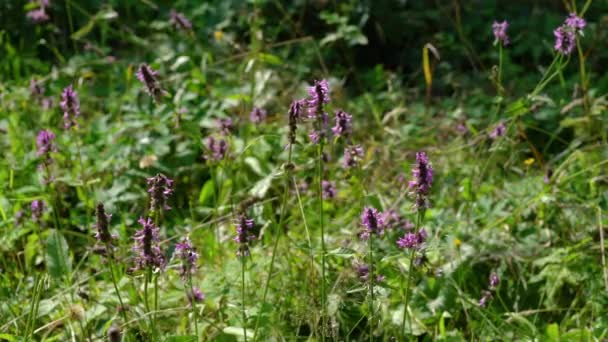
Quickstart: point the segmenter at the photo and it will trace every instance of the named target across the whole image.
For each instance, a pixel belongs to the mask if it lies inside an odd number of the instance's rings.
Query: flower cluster
[[[488,303],[492,300],[493,296],[493,292],[495,292],[500,282],[500,280],[498,276],[495,272],[492,272],[489,279],[489,289],[487,290],[482,291],[482,295],[479,301],[479,306],[482,307],[486,307]]]
[[[322,195],[323,199],[332,199],[336,197],[336,191],[335,182],[326,180],[322,180]]]
[[[151,218],[144,219],[142,216],[137,222],[142,225],[142,229],[136,231],[133,237],[135,241],[133,248],[133,250],[136,254],[134,261],[135,264],[132,270],[141,270],[147,268],[155,268],[164,269],[166,264],[166,260],[159,246],[159,228],[155,226],[155,225]]]
[[[267,112],[264,108],[254,107],[251,112],[250,115],[250,122],[255,123],[259,123],[263,122],[266,118],[267,116]]]
[[[582,34],[582,30],[586,27],[586,21],[582,18],[578,17],[575,13],[571,13],[562,25],[554,30],[555,41],[554,48],[558,53],[565,55],[569,55],[573,50],[576,45],[576,34],[578,33]]]
[[[288,113],[289,119],[289,133],[288,137],[289,141],[289,144],[295,144],[296,140],[296,134],[297,126],[298,122],[302,120],[302,111],[306,103],[305,99],[299,99],[301,100],[296,100],[291,103]]]
[[[509,25],[507,21],[506,20],[502,22],[497,22],[495,21],[492,26],[493,32],[495,39],[495,44],[500,44],[503,46],[505,46],[509,44],[509,38],[507,34],[507,30]]]
[[[111,219],[111,214],[106,214],[104,206],[102,203],[98,203],[96,210],[96,225],[97,231],[95,237],[99,243],[106,245],[111,245],[112,241],[114,238],[109,231],[109,222]]]
[[[489,137],[492,139],[497,139],[505,135],[506,133],[506,127],[504,123],[505,122],[499,122],[489,134]]]
[[[49,16],[46,12],[46,8],[50,6],[50,0],[40,0],[39,3],[39,7],[35,9],[30,10],[26,15],[32,22],[37,24],[45,22],[49,20]]]
[[[425,229],[423,228],[416,232],[411,232],[407,233],[401,238],[397,242],[398,246],[403,249],[409,249],[420,250],[423,246],[424,242],[425,242],[428,235]]]
[[[353,146],[347,146],[344,151],[343,167],[347,169],[350,168],[356,167],[362,159],[364,155],[364,149],[359,145],[355,145]]]
[[[150,196],[150,211],[163,210],[169,210],[171,209],[167,202],[169,197],[173,192],[173,185],[174,181],[160,173],[155,176],[147,179],[148,190],[147,191]]]
[[[174,253],[173,258],[181,260],[180,276],[184,281],[188,276],[196,271],[197,267],[197,263],[199,256],[192,244],[189,238],[186,237],[180,242],[176,244]]]
[[[35,200],[30,204],[32,219],[33,221],[38,222],[41,218],[44,212],[44,208],[45,206],[43,201],[41,200]]]
[[[174,9],[171,9],[170,14],[170,23],[177,29],[182,29],[180,30],[188,31],[192,29],[192,23],[187,19],[183,13],[175,11]]]
[[[52,131],[48,130],[42,130],[38,133],[36,142],[37,144],[37,151],[36,155],[42,158],[43,165],[49,165],[53,160],[50,154],[52,152],[56,152],[57,148],[54,143],[55,135]]]
[[[329,84],[327,80],[314,81],[313,86],[309,87],[308,90],[309,97],[307,101],[308,113],[308,117],[312,119],[317,118],[318,116],[323,114],[323,105],[329,103],[330,99],[329,94]]]
[[[147,93],[158,103],[160,99],[167,94],[160,86],[158,79],[158,72],[154,70],[146,64],[140,64],[136,73],[136,76],[139,81],[145,85]]]
[[[187,296],[190,303],[192,305],[193,302],[200,302],[204,301],[205,297],[204,293],[197,287],[193,287],[192,290],[187,293]]]
[[[249,244],[256,239],[256,237],[252,230],[253,230],[254,226],[254,220],[249,218],[242,213],[235,223],[236,235],[233,240],[240,245],[239,246],[237,252],[236,251],[237,256],[241,257],[250,256]]]
[[[219,130],[221,134],[226,135],[230,135],[232,130],[233,130],[234,126],[233,120],[230,118],[221,118],[217,120],[217,125]]]
[[[370,269],[369,265],[362,263],[355,265],[355,270],[359,279],[363,282],[368,282],[370,277],[369,278]],[[375,278],[375,282],[381,282],[385,280],[385,276],[380,274],[377,274]]]
[[[335,121],[335,126],[331,128],[335,136],[341,136],[345,137],[349,136],[352,132],[352,116],[349,114],[341,110],[336,112]]]
[[[416,164],[412,171],[413,180],[408,183],[409,188],[413,190],[415,194],[415,202],[418,209],[429,208],[428,196],[433,180],[433,169],[429,162],[428,158],[425,152],[416,152]]]
[[[206,146],[207,152],[205,158],[208,160],[212,160],[219,161],[223,159],[227,156],[229,146],[227,141],[224,139],[216,139],[212,136],[207,137]]]
[[[30,87],[29,85],[30,94],[34,100],[39,103],[44,110],[48,110],[52,107],[53,101],[52,97],[44,97],[45,92],[45,88],[33,77],[30,81]]]
[[[365,207],[361,215],[361,223],[365,229],[360,234],[360,238],[365,240],[369,238],[371,234],[375,234],[379,236],[383,235],[384,229],[384,222],[382,216],[377,209],[370,207]]]
[[[62,93],[61,98],[60,106],[63,111],[64,127],[65,129],[69,129],[77,126],[76,119],[80,114],[80,106],[77,92],[75,92],[72,85],[70,85],[64,89]]]

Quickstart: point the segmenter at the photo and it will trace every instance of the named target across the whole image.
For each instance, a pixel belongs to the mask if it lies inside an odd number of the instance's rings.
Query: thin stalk
[[[154,276],[154,312],[153,319],[156,327],[157,315],[158,310],[159,312],[158,299],[158,274],[157,274],[155,275]]]
[[[247,257],[243,256],[241,262],[242,265],[241,270],[241,281],[242,289],[241,293],[242,297],[242,310],[243,330],[244,338],[245,342],[247,342],[247,338],[246,323],[247,319],[246,312],[246,305],[245,301],[246,295],[245,272],[246,264],[246,258]]]
[[[121,308],[120,310],[124,320],[124,322],[127,322],[126,309],[123,302],[117,285],[117,281],[114,273],[113,262],[113,258],[111,254],[109,258],[108,257],[109,272],[111,276],[113,285],[120,304]],[[106,248],[109,252],[110,245],[106,243]]]
[[[277,249],[280,238],[285,214],[289,187],[289,182],[291,171],[292,150],[292,146],[290,143],[289,147],[287,168],[284,170],[285,174],[285,187],[284,189],[280,215],[279,220],[275,234],[275,240],[273,246],[271,260],[269,265],[267,279],[264,287],[262,300],[260,305],[263,305],[266,301],[267,296],[270,282],[278,248]],[[256,325],[254,331],[253,340],[256,341],[261,315],[262,314],[258,314],[256,321]]]
[[[374,263],[373,256],[373,236],[374,232],[370,232],[369,239],[369,265],[370,269],[369,276],[369,293],[370,297],[369,306],[369,335],[370,341],[373,341],[373,331],[374,297],[374,274],[373,267]]]
[[[498,47],[499,45],[499,62],[497,80],[498,92],[501,97],[504,93],[504,89],[502,85],[502,79],[503,59],[503,48],[501,43],[499,42]]]
[[[583,97],[583,105],[585,114],[589,120],[590,118],[590,106],[588,94],[588,82],[586,74],[585,57],[581,45],[580,40],[577,36],[576,43],[578,55],[580,72],[580,84]],[[591,121],[589,121],[589,125],[591,125]]]
[[[196,301],[194,297],[194,289],[192,280],[192,276],[189,271],[188,279],[188,283],[190,290],[191,306],[193,317],[194,322],[195,332],[197,339],[198,342],[199,340],[198,319],[198,317],[196,305]]]
[[[326,296],[325,257],[326,253],[324,225],[323,210],[323,191],[322,187],[323,169],[323,138],[321,138],[318,147],[318,192],[319,214],[321,237],[321,259],[322,267],[321,300],[322,310],[321,308],[322,322],[322,326],[321,333],[322,341],[325,341],[326,315]]]
[[[402,329],[403,338],[405,338],[405,324],[407,316],[408,308],[410,297],[410,286],[412,281],[413,271],[413,265],[416,248],[412,248],[410,252],[410,261],[408,271],[408,277],[406,286],[405,291],[405,302],[404,313],[402,323]],[[424,211],[419,209],[417,213],[417,217],[416,222],[414,233],[416,234],[419,229]],[[409,327],[411,333],[411,317],[409,317]]]

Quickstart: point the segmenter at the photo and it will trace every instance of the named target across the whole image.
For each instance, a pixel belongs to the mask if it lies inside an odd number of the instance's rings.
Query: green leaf
[[[559,335],[559,327],[557,323],[551,323],[553,324],[549,324],[546,328],[546,334],[550,341],[558,341],[560,340]]]
[[[174,335],[176,336],[170,336],[164,341],[171,342],[196,342],[197,340],[197,336],[193,335],[181,336]]]
[[[206,182],[202,188],[200,193],[198,202],[202,205],[210,205],[213,197],[215,193],[215,185],[213,179],[211,179]]]
[[[223,329],[223,333],[236,336],[240,336],[244,337],[245,336],[243,328],[241,327],[228,326]],[[248,330],[247,329],[246,333],[248,337],[253,337],[253,332]]]
[[[91,32],[95,25],[96,19],[94,16],[86,25],[82,27],[71,35],[71,38],[75,40],[79,40]]]
[[[508,106],[505,111],[509,116],[519,116],[524,114],[528,112],[530,110],[529,109],[524,99],[519,99]]]
[[[47,264],[47,269],[50,275],[55,278],[60,278],[70,273],[71,271],[71,261],[69,257],[69,247],[63,235],[58,230],[51,230],[47,242],[47,254],[46,258]]]

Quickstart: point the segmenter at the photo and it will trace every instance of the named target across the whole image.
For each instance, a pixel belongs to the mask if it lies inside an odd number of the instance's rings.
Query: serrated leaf
[[[69,257],[69,247],[63,235],[58,230],[51,230],[51,231],[47,240],[47,255],[46,253],[47,270],[51,276],[57,279],[69,274],[71,271],[71,261]]]

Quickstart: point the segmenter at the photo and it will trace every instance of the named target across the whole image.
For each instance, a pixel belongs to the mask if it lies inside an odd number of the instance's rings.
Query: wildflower
[[[177,243],[175,249],[173,257],[175,259],[179,259],[181,262],[180,277],[184,280],[191,274],[195,272],[197,268],[197,262],[199,256],[196,251],[192,245],[190,240],[186,236],[181,242]]]
[[[433,179],[433,169],[428,160],[428,158],[425,152],[416,152],[416,164],[412,171],[413,180],[410,181],[408,185],[410,189],[413,189],[416,199],[416,207],[420,209],[429,207],[428,196]]]
[[[80,106],[77,92],[74,91],[72,85],[70,85],[64,89],[62,93],[61,98],[60,106],[63,111],[64,124],[64,128],[67,129],[78,125],[75,120],[80,114]]]
[[[33,221],[38,222],[41,218],[43,214],[45,205],[43,201],[41,200],[33,200],[30,206],[31,207],[32,219]]]
[[[30,81],[30,85],[29,87],[31,96],[35,98],[38,98],[44,95],[45,89],[34,77]]]
[[[139,81],[145,85],[147,93],[157,102],[159,102],[162,96],[167,94],[160,86],[159,82],[157,79],[159,73],[146,64],[141,63],[139,66],[136,75]]]
[[[322,180],[322,193],[323,199],[332,199],[336,197],[336,191],[335,182],[330,181],[326,180]]]
[[[173,181],[164,175],[160,173],[155,176],[147,179],[148,190],[147,191],[150,196],[150,211],[161,210],[171,210],[170,206],[168,206],[167,202],[169,197],[173,192]]]
[[[151,218],[144,219],[142,216],[137,222],[142,225],[142,229],[137,231],[134,235],[135,244],[134,245],[133,250],[136,254],[134,261],[136,262],[133,270],[140,270],[148,267],[155,268],[164,269],[166,262],[165,258],[159,246],[159,228],[155,226]]]
[[[192,29],[192,23],[187,19],[183,13],[175,11],[174,9],[171,9],[170,14],[170,21],[173,26],[178,29],[182,29],[183,30],[188,31]]]
[[[267,112],[264,108],[254,107],[250,114],[250,121],[253,123],[259,123],[263,122],[266,118],[267,116]]]
[[[308,117],[313,119],[322,114],[323,112],[323,105],[328,103],[330,99],[329,96],[329,84],[325,79],[320,81],[315,81],[313,86],[309,87],[308,90],[309,98],[307,102],[308,110]]]
[[[479,301],[479,306],[483,308],[485,308],[489,302],[493,297],[491,292],[489,291],[485,291],[484,289],[483,294]]]
[[[236,235],[233,240],[240,245],[236,254],[240,257],[250,256],[249,245],[257,237],[253,234],[252,230],[254,227],[254,221],[243,214],[237,219],[235,224],[236,230]]]
[[[40,0],[39,3],[39,7],[35,9],[30,10],[26,15],[32,22],[36,24],[48,21],[49,17],[47,13],[46,12],[46,7],[50,7],[50,1],[48,0]]]
[[[500,281],[499,277],[498,276],[495,272],[492,272],[489,279],[490,288],[495,288],[499,285]]]
[[[229,145],[227,141],[223,139],[216,139],[210,135],[207,139],[206,145],[208,152],[206,156],[207,159],[212,159],[218,161],[223,159],[226,157]]]
[[[496,139],[505,135],[506,133],[506,128],[504,122],[499,122],[490,133],[489,136],[492,139]]]
[[[46,165],[52,162],[52,159],[49,152],[56,152],[57,150],[55,143],[54,145],[55,136],[53,132],[49,130],[42,130],[38,133],[37,140],[37,157],[43,157],[43,161]]]
[[[507,31],[509,25],[507,21],[500,22],[500,23],[496,21],[495,20],[492,26],[493,32],[495,39],[495,44],[501,43],[503,47],[509,44],[509,38],[506,31]]]
[[[217,120],[217,124],[221,134],[226,135],[230,135],[231,132],[234,127],[233,120],[230,118],[221,118]]]
[[[383,234],[384,226],[383,216],[379,213],[377,209],[370,207],[365,207],[361,215],[361,223],[364,227],[364,231],[360,234],[360,238],[365,240],[365,239],[369,238],[371,234],[375,234],[379,236]]]
[[[195,302],[200,302],[204,301],[205,297],[204,293],[197,287],[192,287],[192,291],[190,292],[188,292],[187,296],[190,303],[192,304],[193,300]]]
[[[336,112],[335,122],[335,126],[331,129],[335,136],[345,136],[343,137],[349,136],[352,132],[352,116],[349,114],[341,110]]]
[[[364,282],[368,282],[369,280],[370,267],[366,264],[356,264],[355,266],[355,270],[360,280]],[[376,277],[375,282],[381,282],[385,280],[385,276],[377,273]]]
[[[315,145],[319,143],[321,137],[319,132],[315,130],[311,130],[309,133],[309,138],[312,144]]]
[[[98,203],[96,210],[96,225],[97,231],[95,237],[99,242],[103,244],[110,245],[114,237],[110,234],[109,229],[109,222],[111,219],[111,214],[106,214],[104,206],[102,203]]]
[[[289,134],[288,136],[290,144],[295,144],[296,140],[296,135],[297,123],[301,120],[302,116],[302,110],[305,104],[307,102],[303,99],[293,101],[288,112],[289,120]]]
[[[349,168],[356,167],[362,159],[364,154],[363,148],[359,145],[352,146],[347,146],[344,151],[344,156],[343,167],[347,169]]]
[[[584,29],[586,25],[586,21],[582,18],[577,16],[576,13],[570,13],[568,18],[565,21],[565,25],[571,28],[576,31],[578,30],[579,31]]]
[[[383,222],[385,228],[390,229],[395,228],[402,220],[402,219],[398,213],[394,210],[392,208],[381,213],[381,215]]]
[[[428,236],[426,230],[423,228],[418,231],[419,232],[413,233],[414,232],[407,233],[401,238],[397,242],[398,246],[403,249],[407,248],[408,249],[413,249],[417,250],[421,248],[427,237]]]

